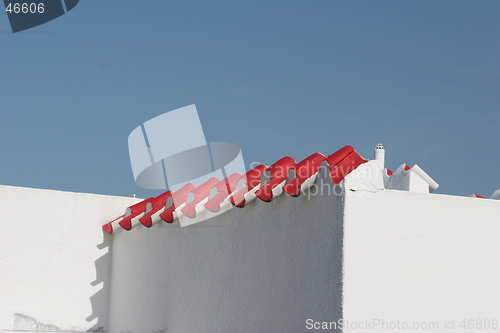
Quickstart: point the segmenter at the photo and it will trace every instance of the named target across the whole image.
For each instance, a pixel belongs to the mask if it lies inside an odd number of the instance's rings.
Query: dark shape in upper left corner
[[[64,0],[65,2],[67,12],[68,12],[72,9],[78,4],[79,0]]]
[[[6,10],[13,33],[19,32],[25,30],[41,25],[65,14],[65,13],[62,1],[58,0],[38,0],[35,2],[24,2],[17,0],[4,0],[5,9],[10,8],[8,12]],[[71,10],[78,4],[79,0],[64,0],[67,11]],[[28,9],[24,14],[21,9],[17,14],[14,10],[15,6],[21,6],[26,3]]]

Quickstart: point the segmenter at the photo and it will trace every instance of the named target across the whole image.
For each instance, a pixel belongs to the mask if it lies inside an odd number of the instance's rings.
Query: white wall
[[[410,326],[415,322],[420,326],[437,321],[440,332],[498,332],[498,328],[494,330],[477,329],[465,330],[459,327],[463,319],[483,320],[500,320],[500,201],[442,195],[413,193],[393,190],[375,191],[348,191],[346,198],[344,230],[344,319],[355,322],[379,320],[380,326],[383,319],[386,323],[407,322]],[[343,332],[366,332],[371,330],[361,329],[350,329]],[[450,325],[453,320],[455,329],[445,329],[445,321]],[[387,329],[386,332],[400,332],[396,329]],[[382,332],[379,325],[373,332]]]
[[[342,263],[342,197],[331,195],[317,196],[308,200],[307,196],[292,198],[284,193],[268,204],[257,199],[242,209],[235,208],[212,219],[181,228],[175,223],[171,225],[161,222],[149,229],[139,226],[128,232],[121,229],[114,233],[113,247],[110,331],[152,332],[156,331],[173,332],[289,332],[304,331],[307,319],[313,317],[324,320],[339,319],[341,315]]]
[[[171,225],[161,222],[149,229],[141,225],[128,232],[118,227],[112,235],[104,234],[100,226],[122,213],[139,199],[0,186],[0,223],[2,230],[0,249],[0,330],[77,331],[95,330],[101,327],[110,331],[147,332],[285,332],[306,331],[306,320],[334,322],[342,318],[352,323],[378,323],[373,332],[399,332],[391,326],[398,323],[437,325],[441,332],[465,332],[460,326],[463,319],[498,320],[500,292],[500,201],[390,190],[384,190],[381,166],[371,160],[345,178],[346,196],[338,185],[333,195],[330,187],[322,187],[323,195],[292,198],[284,193],[268,204],[257,199],[242,209],[235,208],[212,219],[182,228],[176,223]],[[345,328],[344,332],[371,331]],[[380,329],[385,321],[387,329]]]
[[[107,325],[109,282],[109,255],[106,255],[111,237],[104,238],[100,225],[110,218],[123,214],[125,208],[139,199],[4,186],[0,186],[0,224],[1,228],[0,255],[0,330],[61,330],[84,331]]]

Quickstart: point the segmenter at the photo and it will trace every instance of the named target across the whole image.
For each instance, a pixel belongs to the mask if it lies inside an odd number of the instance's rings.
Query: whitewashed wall
[[[151,332],[155,331],[174,332],[293,332],[305,330],[306,320],[312,316],[325,320],[341,318],[342,262],[342,197],[331,195],[318,196],[308,200],[307,195],[294,199],[283,193],[269,204],[258,200],[241,209],[235,208],[215,218],[182,228],[178,224],[168,225],[162,221],[149,229],[139,226],[130,231],[118,230],[114,235],[113,245],[110,331]]]
[[[149,229],[139,225],[128,232],[118,227],[112,236],[102,234],[101,224],[123,213],[125,207],[135,204],[139,199],[0,186],[0,224],[2,228],[0,247],[0,330],[67,331],[107,330],[113,332],[287,332],[306,331],[314,323],[345,321],[365,325],[362,329],[345,328],[343,332],[432,331],[428,329],[397,330],[391,325],[438,325],[436,332],[468,331],[460,328],[463,319],[484,323],[497,319],[500,312],[500,201],[391,190],[384,190],[381,167],[375,160],[362,165],[345,179],[346,196],[338,186],[334,194],[323,186],[323,195],[292,198],[284,193],[268,204],[257,199],[242,209],[235,208],[210,220],[182,228],[161,222]],[[499,331],[473,328],[469,332],[492,332]]]
[[[123,214],[124,208],[138,201],[138,199],[5,186],[0,186],[0,330],[28,330],[43,331],[58,330],[85,331],[107,326],[110,255],[107,255],[110,238],[104,238],[100,225],[113,216]]]
[[[373,328],[372,332],[498,332],[500,328],[487,330],[483,328],[489,319],[491,329],[493,319],[500,320],[500,201],[494,200],[431,194],[424,194],[390,190],[377,191],[347,191],[345,208],[344,237],[344,319],[356,324],[377,321],[380,325]],[[398,320],[402,329],[404,322],[428,328],[436,321],[438,330],[421,329],[399,330],[394,328]],[[464,319],[482,327],[463,330],[460,325]],[[346,329],[344,332],[366,332],[371,330],[363,329]],[[387,329],[381,326],[383,320],[386,324]]]

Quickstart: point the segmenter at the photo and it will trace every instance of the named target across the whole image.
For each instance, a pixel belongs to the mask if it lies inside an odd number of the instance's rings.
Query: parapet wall
[[[0,330],[43,331],[85,331],[107,326],[110,257],[108,253],[110,237],[105,238],[101,226],[109,218],[123,213],[123,207],[136,203],[138,199],[7,186],[0,186],[0,224],[2,228],[0,247]]]
[[[214,218],[182,228],[175,222],[171,225],[161,221],[150,228],[138,227],[129,231],[119,230],[113,234],[113,245],[110,326],[110,331],[219,332],[291,332],[304,327],[306,319],[313,314],[325,320],[342,318],[342,241],[343,197],[330,193],[313,197],[302,196],[295,198],[283,194],[269,203],[256,200],[243,208],[235,208]]]
[[[371,327],[373,332],[385,331],[396,332],[451,332],[499,332],[492,325],[493,319],[499,321],[500,307],[500,201],[494,200],[390,190],[377,191],[347,191],[346,198],[344,228],[344,300],[343,317],[354,323],[378,322],[379,326]],[[367,328],[358,326],[343,332],[368,332]],[[466,329],[459,326],[466,320]],[[410,329],[404,329],[403,323],[407,323]],[[395,329],[399,320],[401,329]],[[382,327],[382,321],[386,322],[386,327]]]

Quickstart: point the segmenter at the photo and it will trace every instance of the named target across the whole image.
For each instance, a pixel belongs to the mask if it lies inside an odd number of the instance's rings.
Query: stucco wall
[[[382,325],[382,320],[387,323],[406,322],[410,325],[429,326],[431,322],[437,322],[440,332],[468,331],[473,332],[498,332],[498,329],[484,330],[485,321],[500,320],[500,201],[443,195],[423,194],[391,190],[376,191],[348,191],[346,197],[344,231],[344,319],[357,323],[376,320]],[[459,327],[464,319],[473,319],[476,326],[477,320],[482,321],[483,328],[466,330]],[[384,330],[379,326],[372,331],[408,332],[409,330],[388,329]],[[366,332],[366,329],[348,329],[343,332]]]
[[[0,223],[2,232],[0,246],[0,330],[63,330],[84,331],[106,326],[108,306],[110,257],[107,253],[111,237],[105,239],[100,225],[113,216],[122,214],[125,207],[139,201],[137,199],[6,186],[0,186]]]
[[[0,221],[3,231],[0,246],[0,330],[55,330],[84,331],[102,328],[114,332],[286,332],[307,331],[307,321],[334,323],[341,318],[358,326],[362,323],[363,329],[346,328],[344,332],[371,331],[377,332],[420,331],[413,327],[400,331],[392,325],[431,325],[441,332],[465,331],[460,326],[463,320],[491,324],[500,312],[500,265],[497,257],[500,252],[500,201],[383,189],[382,169],[378,162],[370,161],[349,174],[343,183],[347,188],[318,185],[310,190],[320,194],[293,198],[284,193],[270,203],[255,200],[242,209],[235,208],[212,219],[182,228],[176,222],[171,225],[161,222],[148,229],[140,225],[127,232],[120,227],[111,235],[104,235],[100,226],[140,199],[0,186]]]
[[[284,193],[268,204],[257,199],[242,209],[235,208],[215,218],[182,228],[176,223],[171,225],[161,222],[148,229],[140,225],[130,231],[119,230],[114,233],[113,246],[110,331],[219,332],[290,332],[305,331],[305,321],[312,316],[326,320],[341,318],[342,261],[342,197],[331,194],[321,196],[292,198]]]

